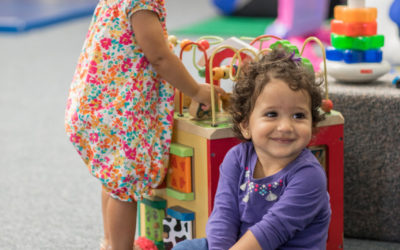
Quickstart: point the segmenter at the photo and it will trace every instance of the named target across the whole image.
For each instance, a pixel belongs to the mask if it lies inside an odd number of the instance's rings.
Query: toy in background
[[[267,0],[269,1],[263,0],[212,0],[213,5],[224,15],[242,16],[263,17],[275,17],[277,13],[277,0]]]
[[[347,6],[341,5],[336,6],[334,10],[334,18],[331,22],[331,41],[332,47],[326,48],[327,64],[329,75],[340,81],[349,82],[367,82],[372,81],[389,72],[390,68],[390,64],[386,61],[382,59],[382,51],[381,49],[384,45],[384,36],[377,34],[377,8],[365,7],[365,0],[349,0]]]
[[[278,11],[279,0],[218,0],[211,0],[212,4],[217,8],[220,13],[227,16],[237,16],[260,17],[277,17]],[[328,18],[332,17],[333,6],[340,4],[344,4],[347,0],[328,0],[329,4],[329,13]],[[300,1],[307,2],[303,0],[297,0]]]
[[[400,0],[394,0],[391,6],[390,7],[389,15],[392,20],[396,23],[398,29],[397,32],[397,37],[399,42],[400,40]],[[400,56],[397,48],[390,52],[397,52],[397,57],[395,53],[395,59],[399,61],[392,62],[398,66],[396,67],[398,74],[400,71]],[[397,87],[395,88],[400,88],[400,76],[396,76],[393,80],[392,83]],[[395,47],[398,48],[399,48],[399,46]]]
[[[393,65],[400,65],[400,39],[398,26],[400,22],[400,0],[365,0],[365,6],[369,7],[373,7],[377,8],[378,16],[377,15],[378,29],[378,33],[385,36],[385,45],[382,49],[383,53],[383,59],[387,61]]]
[[[213,4],[225,15],[243,15],[255,17],[261,16],[266,17],[277,17],[272,25],[266,27],[265,34],[277,36],[288,40],[293,44],[299,47],[303,44],[306,38],[310,36],[315,36],[325,44],[330,44],[330,34],[329,27],[324,27],[324,22],[329,15],[330,17],[334,6],[346,1],[344,0],[276,0],[270,1],[260,0],[256,1],[242,0],[212,0]],[[316,70],[319,71],[320,64],[322,61],[322,56],[319,52],[319,48],[312,46],[305,47],[304,56],[310,60]],[[244,11],[243,9],[247,10],[252,9],[251,11]],[[275,12],[271,14],[271,9]]]
[[[267,27],[265,34],[275,35],[279,37],[286,38],[297,36],[302,36],[315,35],[321,29],[322,25],[328,14],[329,0],[278,0],[278,14],[277,18],[271,26]]]
[[[399,88],[400,90],[400,76],[397,76],[393,79],[392,84],[396,86],[396,88]]]
[[[306,38],[310,36],[315,36],[325,44],[329,43],[329,30],[323,25],[328,15],[329,5],[330,0],[278,0],[278,15],[274,23],[266,28],[265,34],[274,35],[287,39],[293,44],[299,47],[303,44]],[[312,46],[308,46],[304,52],[304,56],[310,60],[316,70],[319,71],[319,67],[322,60],[322,55],[318,54],[319,48],[315,48]]]
[[[179,41],[172,35],[169,40],[173,46],[180,45],[180,55],[193,49],[193,64],[205,81],[211,84],[212,107],[207,115],[199,117],[196,111],[193,117],[189,112],[193,102],[177,92],[176,109],[174,120],[174,128],[170,153],[170,167],[164,184],[154,192],[156,196],[146,198],[140,203],[139,235],[155,241],[159,249],[171,249],[177,242],[187,239],[205,237],[205,228],[208,217],[212,210],[219,177],[219,167],[227,151],[233,146],[241,142],[234,135],[231,129],[230,118],[226,111],[229,107],[229,96],[217,97],[213,94],[214,85],[220,85],[222,79],[229,79],[235,81],[241,65],[245,60],[257,60],[258,56],[277,47],[282,47],[293,52],[293,56],[313,70],[311,62],[303,56],[306,43],[315,42],[322,47],[322,43],[315,37],[306,39],[300,52],[295,45],[278,37],[268,35],[264,35],[253,39],[248,43],[234,37],[225,40],[217,37],[201,37],[197,42],[186,40]],[[326,95],[322,108],[326,114],[327,119],[317,125],[320,131],[312,140],[309,145],[310,149],[315,153],[326,171],[328,179],[328,189],[331,199],[332,216],[327,245],[327,249],[341,249],[343,244],[343,118],[339,112],[333,110],[333,105],[328,96],[327,82],[325,81]],[[195,54],[195,49],[203,55],[200,60],[196,63]],[[162,233],[163,243],[157,237]],[[159,231],[151,234],[149,229]],[[271,43],[267,48],[263,43]],[[163,226],[159,227],[161,217]],[[324,69],[325,79],[328,78]],[[198,104],[197,111],[201,108]]]
[[[394,0],[391,6],[390,7],[389,15],[392,20],[396,23],[398,30],[397,34],[399,39],[400,37],[400,0]]]

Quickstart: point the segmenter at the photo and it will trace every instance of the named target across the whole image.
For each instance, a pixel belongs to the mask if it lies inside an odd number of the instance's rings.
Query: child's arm
[[[253,234],[249,229],[240,239],[235,245],[230,248],[230,250],[241,250],[245,249],[258,250],[262,250],[262,248]]]
[[[132,15],[131,20],[132,27],[134,31],[136,40],[139,45],[142,49],[145,56],[160,76],[185,94],[191,97],[196,101],[210,106],[211,101],[210,86],[207,84],[198,84],[188,72],[181,61],[169,48],[169,46],[164,36],[163,30],[158,18],[157,14],[151,11],[144,10],[136,12]],[[223,93],[224,91],[216,85],[215,89],[217,93]]]

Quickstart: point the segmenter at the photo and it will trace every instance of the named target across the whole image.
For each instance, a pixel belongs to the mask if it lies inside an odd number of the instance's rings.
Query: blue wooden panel
[[[168,215],[176,219],[183,221],[193,221],[195,216],[193,211],[189,210],[179,206],[174,206],[167,209],[167,215]]]

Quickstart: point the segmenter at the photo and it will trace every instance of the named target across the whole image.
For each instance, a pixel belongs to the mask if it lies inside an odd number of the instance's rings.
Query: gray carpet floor
[[[0,215],[0,250],[61,249],[98,249],[102,231],[100,200],[100,185],[97,180],[90,176],[83,163],[69,142],[64,130],[64,110],[69,86],[80,50],[91,18],[84,18],[19,34],[0,33]],[[169,13],[168,24],[170,29],[176,28],[183,24],[200,20],[216,14],[214,9],[206,1],[186,0],[167,0],[167,8]],[[350,239],[345,239],[345,249],[400,249],[400,244]]]

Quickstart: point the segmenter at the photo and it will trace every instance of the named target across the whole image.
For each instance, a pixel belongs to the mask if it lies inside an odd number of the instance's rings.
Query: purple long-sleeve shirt
[[[220,168],[220,176],[213,209],[206,227],[206,231],[209,249],[228,249],[237,242],[240,237],[248,230],[252,232],[263,249],[325,249],[331,212],[327,190],[326,174],[316,158],[308,149],[304,149],[298,157],[279,172],[271,176],[259,179],[252,178],[257,160],[257,156],[251,141],[234,146],[227,154]]]

